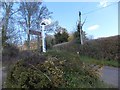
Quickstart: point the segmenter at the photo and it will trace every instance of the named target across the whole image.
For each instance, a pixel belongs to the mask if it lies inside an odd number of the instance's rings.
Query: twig
[[[31,66],[42,73],[43,73],[43,74],[51,83],[51,79],[44,73],[31,64],[28,64]]]

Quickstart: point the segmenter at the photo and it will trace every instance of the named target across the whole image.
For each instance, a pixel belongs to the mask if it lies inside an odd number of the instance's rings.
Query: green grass
[[[97,59],[86,56],[82,56],[81,54],[80,58],[81,60],[87,63],[101,65],[106,66],[119,67],[120,67],[117,61],[111,60],[104,60],[100,59],[102,60],[97,60]]]
[[[71,53],[73,52],[65,53],[67,52],[62,50],[60,53],[59,49],[58,51],[57,54],[58,52],[57,56],[62,57],[60,58],[65,57],[68,59],[72,59],[72,57],[74,57],[79,60],[81,61],[85,61],[83,62],[90,64],[94,64],[106,66],[119,67],[120,67],[120,64],[119,66],[118,61],[112,60],[108,60],[98,59],[100,60],[93,58],[92,58],[88,56],[78,55],[75,53]],[[54,55],[55,55],[55,54],[54,50],[50,50],[50,52],[49,50],[47,54]],[[64,53],[61,53],[62,51]]]

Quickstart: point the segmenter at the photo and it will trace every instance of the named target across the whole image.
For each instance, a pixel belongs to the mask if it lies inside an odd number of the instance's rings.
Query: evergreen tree
[[[55,36],[55,40],[56,44],[66,42],[68,41],[68,38],[69,36],[66,29],[61,27],[60,27],[58,31],[54,36]]]

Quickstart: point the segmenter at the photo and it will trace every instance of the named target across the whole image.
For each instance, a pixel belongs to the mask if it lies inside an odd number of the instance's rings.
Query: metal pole
[[[46,52],[46,48],[45,37],[45,30],[44,32],[45,28],[45,25],[42,25],[42,48],[43,52]]]

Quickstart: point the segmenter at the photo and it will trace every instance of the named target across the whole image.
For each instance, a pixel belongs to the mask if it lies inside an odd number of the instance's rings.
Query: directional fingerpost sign
[[[33,35],[37,35],[38,40],[37,44],[38,48],[39,51],[40,47],[39,37],[39,35],[41,39],[42,35],[40,31],[37,31],[32,29],[28,29],[27,32],[28,35],[31,35],[29,34]]]
[[[51,23],[51,20],[50,19],[44,19],[40,22],[40,26],[41,28],[39,29],[39,31],[38,30],[33,30],[33,29],[27,29],[27,33],[28,35],[31,34],[31,35],[37,35],[38,36],[38,39],[39,39],[39,35],[42,38],[42,50],[43,52],[46,52],[46,42],[45,42],[45,34],[46,34],[46,30],[47,32],[50,32],[54,30],[56,25],[57,26],[58,25],[58,22],[57,21],[56,22]],[[38,42],[38,46],[39,46],[39,42]],[[39,40],[38,40],[39,41]]]
[[[29,30],[29,34],[41,36],[41,32],[33,30]]]
[[[50,24],[45,26],[45,30],[49,32],[53,31],[54,27],[58,25],[58,22],[56,21]]]

